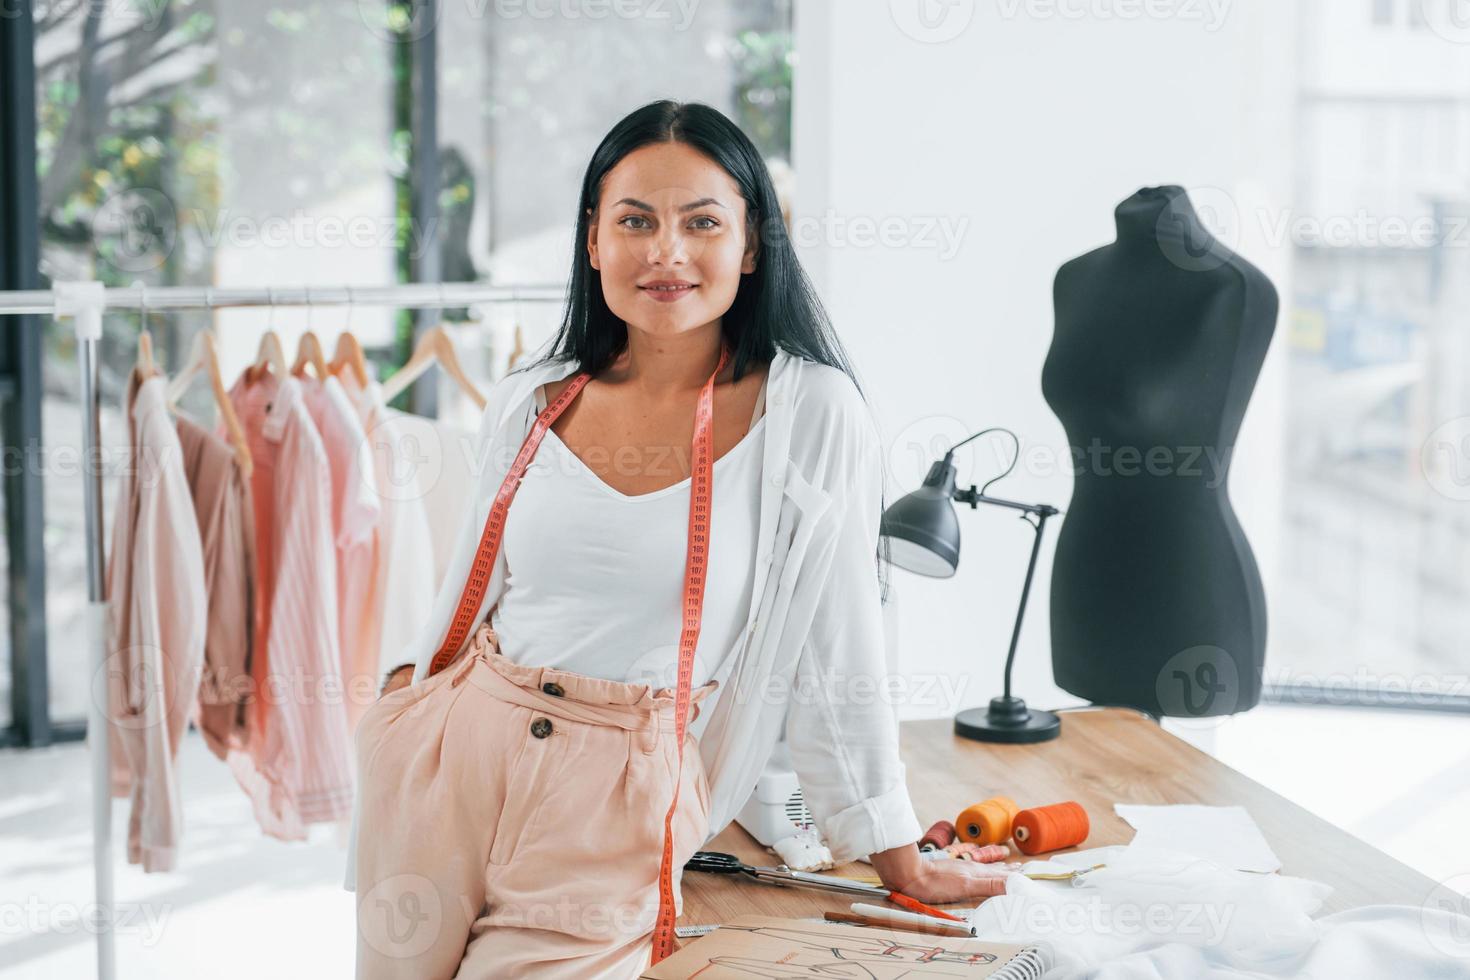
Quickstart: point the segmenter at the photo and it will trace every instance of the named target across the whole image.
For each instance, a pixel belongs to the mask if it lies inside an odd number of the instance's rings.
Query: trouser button
[[[542,687],[543,692],[549,695],[559,697],[564,696],[564,689],[559,685],[553,682],[545,682]]]
[[[543,739],[549,736],[553,731],[553,726],[550,720],[544,717],[539,718],[532,722],[530,729],[532,735],[539,739]]]

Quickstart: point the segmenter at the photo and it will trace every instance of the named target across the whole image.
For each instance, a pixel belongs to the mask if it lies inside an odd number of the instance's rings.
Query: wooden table
[[[1011,796],[1022,808],[1072,799],[1082,804],[1090,815],[1091,835],[1082,848],[1128,843],[1135,831],[1113,813],[1113,803],[1241,805],[1247,808],[1283,864],[1282,873],[1322,881],[1335,887],[1319,915],[1375,903],[1422,905],[1436,886],[1434,881],[1210,757],[1137,712],[1114,707],[1063,712],[1062,735],[1055,741],[1034,745],[997,745],[956,737],[951,719],[902,722],[902,750],[915,809],[922,825],[953,818],[965,807],[997,793]],[[679,925],[722,923],[744,913],[792,917],[820,917],[824,911],[847,911],[852,899],[811,890],[781,888],[722,876],[690,872],[683,876],[684,913]],[[706,847],[737,855],[748,864],[772,865],[780,862],[734,822]],[[865,862],[853,862],[826,873],[871,876],[874,872]]]

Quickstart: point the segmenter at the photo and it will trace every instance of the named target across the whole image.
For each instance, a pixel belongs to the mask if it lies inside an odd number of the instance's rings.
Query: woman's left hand
[[[912,879],[887,886],[909,897],[931,905],[977,900],[1005,894],[1005,876],[1019,869],[1020,865],[1012,863],[987,863],[951,858],[930,858],[922,860],[920,870]]]
[[[964,861],[959,858],[926,858],[918,875],[893,889],[928,905],[943,905],[949,902],[965,902],[976,901],[1005,893],[1005,875],[1020,869],[1018,864],[981,864],[977,861]]]
[[[1010,853],[1001,847],[984,848],[976,860],[941,857],[921,857],[916,846],[911,844],[869,856],[869,860],[878,871],[885,887],[927,904],[940,904],[980,900],[1005,893],[1005,877],[1021,868],[1020,864],[999,860]]]

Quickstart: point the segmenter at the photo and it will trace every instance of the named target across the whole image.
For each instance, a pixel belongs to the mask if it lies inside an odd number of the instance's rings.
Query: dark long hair
[[[643,105],[620,120],[598,144],[584,174],[578,201],[571,270],[564,316],[548,352],[515,372],[555,361],[573,363],[595,376],[611,364],[627,347],[627,326],[607,306],[598,270],[592,266],[586,249],[590,224],[597,212],[604,178],[627,154],[652,143],[681,143],[692,147],[719,165],[736,182],[747,208],[747,238],[758,236],[759,250],[754,272],[742,275],[735,298],[722,319],[722,333],[732,350],[735,380],[742,378],[752,363],[770,363],[777,349],[844,371],[866,402],[865,395],[810,281],[798,262],[784,223],[774,185],[764,160],[746,134],[719,110],[704,104],[662,100]],[[882,599],[887,602],[889,554],[886,538],[880,537],[877,560]]]

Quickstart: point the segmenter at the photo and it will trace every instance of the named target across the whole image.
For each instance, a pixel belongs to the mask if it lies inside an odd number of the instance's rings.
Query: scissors
[[[771,868],[746,865],[735,856],[724,852],[699,851],[684,865],[684,870],[721,874],[739,874],[758,881],[785,887],[802,887],[844,894],[885,899],[917,913],[955,921],[966,921],[957,916],[924,904],[899,892],[848,878],[797,871],[784,864]]]
[[[796,871],[783,864],[773,868],[746,865],[735,856],[724,852],[698,851],[684,866],[685,870],[721,874],[741,874],[755,880],[786,887],[806,887],[849,894],[883,898],[889,896],[889,891],[878,886],[847,878]]]

